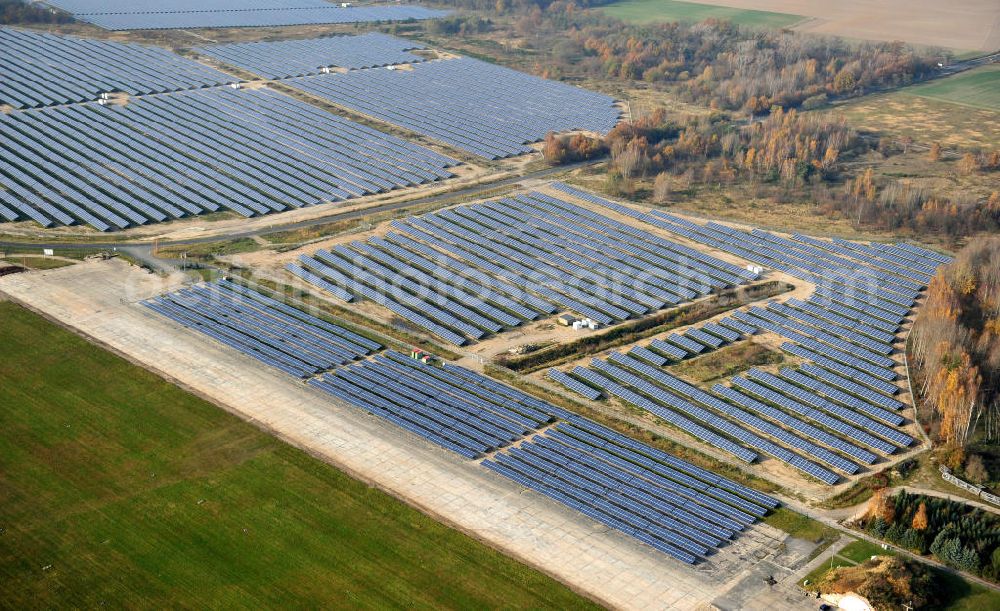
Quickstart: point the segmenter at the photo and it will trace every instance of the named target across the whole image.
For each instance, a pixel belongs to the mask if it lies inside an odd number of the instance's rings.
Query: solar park
[[[128,2],[121,0],[109,2],[101,0],[45,0],[47,4],[70,13],[76,18],[108,30],[137,30],[150,29],[270,27],[371,22],[384,22],[431,19],[447,15],[446,11],[410,5],[357,6],[343,7],[321,0],[208,0],[200,1],[184,0]]]
[[[780,500],[582,415],[543,393],[556,389],[579,404],[601,403],[596,414],[625,409],[680,434],[697,451],[738,469],[771,459],[830,488],[869,471],[914,447],[898,352],[901,336],[932,275],[949,258],[907,243],[879,244],[741,229],[655,210],[645,212],[560,182],[481,200],[459,196],[420,214],[396,217],[362,240],[351,234],[323,236],[270,257],[270,282],[284,280],[318,301],[358,316],[347,323],[239,279],[176,283],[131,302],[124,294],[116,304],[183,341],[208,341],[231,353],[250,372],[267,371],[295,391],[308,392],[310,409],[351,411],[435,452],[443,462],[541,496],[684,565],[704,565],[720,555],[745,561],[742,545]],[[579,130],[606,135],[622,115],[610,97],[470,58],[425,60],[421,44],[382,34],[204,45],[191,49],[220,69],[155,47],[0,28],[1,102],[13,110],[0,114],[0,221],[33,221],[43,228],[83,225],[105,233],[225,211],[247,218],[354,200],[457,178],[454,169],[469,154],[493,169],[505,158],[529,153],[547,133]],[[605,350],[582,353],[540,369],[531,394],[471,368],[494,346],[543,327],[564,311],[612,328],[748,289],[777,274],[815,287],[811,295],[763,300]],[[433,18],[446,12],[406,5],[339,8],[318,0],[119,2],[53,0],[49,3],[108,30],[262,26]],[[753,338],[766,338],[788,357],[782,367],[752,367],[699,386],[672,372],[672,366]],[[426,362],[407,354],[397,332],[458,356]],[[421,135],[438,144],[420,144],[372,127]],[[229,66],[262,77],[251,83],[225,73]],[[334,104],[336,114],[304,100]]]
[[[0,166],[5,191],[0,191],[0,215],[10,221],[29,217],[45,227],[85,222],[101,232],[227,209],[247,217],[329,202],[333,202],[447,178],[456,161],[427,149],[329,113],[268,89],[240,90],[217,88],[163,96],[143,97],[124,106],[88,104],[0,116],[0,144],[5,154]]]
[[[340,36],[312,39],[265,42],[233,43],[198,47],[193,50],[201,54],[254,73],[268,79],[276,79],[318,74],[331,67],[358,69],[421,62],[423,58],[408,51],[426,48],[418,43],[376,32],[353,36]]]
[[[705,559],[779,504],[777,500],[621,435],[591,421],[463,367],[428,365],[377,343],[250,289],[229,281],[201,284],[143,302],[147,308],[297,378],[307,379],[309,385],[404,428],[433,443],[553,499],[690,565]]]
[[[561,310],[569,310],[605,325],[640,316],[703,296],[714,290],[744,284],[756,276],[741,268],[538,191],[485,203],[459,207],[392,222],[394,231],[382,237],[319,251],[287,266],[288,271],[348,302],[360,297],[370,299],[418,326],[458,346]]]
[[[263,87],[240,87],[238,78],[159,48],[5,29],[0,29],[4,68],[16,77],[0,84],[0,103],[37,112],[0,114],[0,149],[5,153],[0,169],[0,221],[32,220],[44,227],[85,224],[99,231],[116,231],[223,210],[249,217],[361,197],[448,179],[459,160]],[[606,133],[620,117],[611,98],[467,58],[427,62],[408,51],[423,45],[377,33],[306,40],[228,44],[197,48],[202,55],[324,97],[328,79],[342,77],[364,81],[366,105],[353,110],[417,132],[468,153],[494,159],[533,151],[529,145],[549,132],[580,128]],[[391,109],[402,97],[386,93],[394,102],[379,101],[370,87],[384,78],[406,72],[413,94],[428,103],[412,123]],[[420,72],[367,68],[416,62]],[[331,66],[350,70],[342,74],[316,74]],[[135,95],[123,104],[108,99],[117,94]],[[386,113],[374,113],[371,104],[380,105]]]
[[[4,74],[0,86],[0,105],[6,104],[18,109],[59,105],[96,100],[104,93],[123,92],[133,95],[170,92],[233,83],[238,79],[160,48],[136,44],[94,40],[0,27],[0,73]]]
[[[752,463],[765,453],[831,486],[911,446],[915,440],[901,429],[906,423],[899,412],[907,406],[893,396],[900,392],[898,362],[889,356],[896,351],[897,333],[937,266],[948,261],[946,257],[909,244],[865,244],[840,240],[821,240],[801,235],[785,238],[760,230],[742,231],[714,222],[700,224],[656,210],[646,213],[560,184],[559,188],[658,228],[816,284],[815,294],[805,300],[793,298],[738,310],[717,322],[655,339],[626,353],[615,352],[569,371],[549,370],[548,377],[589,401],[611,396],[651,413],[743,462]],[[763,332],[779,335],[783,351],[807,362],[796,368],[783,367],[777,375],[755,368],[705,390],[681,380],[662,368],[668,364],[720,346],[725,342]]]
[[[459,58],[426,62],[413,65],[412,70],[375,69],[305,77],[288,82],[292,86],[341,106],[435,139],[483,158],[496,159],[530,152],[529,143],[540,141],[550,131],[582,130],[605,134],[619,121],[620,113],[611,97],[564,84],[543,79],[471,58]]]

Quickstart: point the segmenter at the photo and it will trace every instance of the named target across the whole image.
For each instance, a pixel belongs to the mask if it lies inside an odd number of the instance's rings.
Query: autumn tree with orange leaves
[[[912,521],[911,526],[915,531],[922,531],[927,529],[928,525],[928,520],[927,507],[925,502],[921,502],[919,507]]]
[[[912,350],[922,378],[921,392],[929,413],[921,416],[930,418],[937,441],[950,446],[965,447],[980,427],[986,441],[1000,439],[1000,298],[1000,237],[975,239],[957,254],[953,262],[942,268],[929,284],[927,303],[914,326]]]

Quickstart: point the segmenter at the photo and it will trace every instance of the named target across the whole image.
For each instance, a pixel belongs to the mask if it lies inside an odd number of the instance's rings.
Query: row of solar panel
[[[679,549],[701,558],[778,505],[774,499],[619,434],[473,371],[454,365],[432,366],[390,350],[359,363],[335,368],[321,376],[307,375],[312,386],[386,419],[445,448],[472,459],[506,446],[557,419],[564,421],[522,446],[516,453],[529,458],[518,463],[537,469],[544,464],[560,466],[554,475],[582,485],[611,504],[598,504],[624,523],[646,525],[653,537],[624,530],[658,549],[690,563],[697,558],[677,554]],[[331,355],[347,342],[357,344],[356,356],[381,348],[377,344],[240,285],[223,280],[145,302],[151,308],[294,375],[303,374],[288,365],[292,356],[303,366],[323,370],[332,364]],[[536,490],[541,480],[498,467],[488,459],[484,465]],[[566,504],[603,521],[609,514],[593,512],[571,502]],[[248,347],[250,333],[263,345]],[[501,464],[512,459],[506,455],[496,455]]]
[[[149,13],[155,14],[196,11],[207,12],[319,8],[329,6],[327,0],[48,0],[47,3],[75,14],[116,14]]]
[[[545,194],[534,192],[489,203],[460,207],[392,223],[410,237],[393,234],[313,254],[288,267],[291,272],[349,301],[360,292],[399,313],[402,307],[420,317],[402,316],[458,345],[555,311],[554,303],[605,324],[673,305],[745,279],[722,261],[709,259],[692,260],[670,243],[642,231],[621,232],[621,224]],[[722,344],[710,334],[702,334],[705,345]]]
[[[797,234],[792,241],[757,230],[751,233],[743,232],[715,223],[700,225],[676,216],[654,210],[645,215],[632,210],[631,213],[654,225],[752,261],[778,269],[797,277],[823,285],[829,290],[875,306],[882,311],[896,312],[901,308],[908,310],[924,283],[897,275],[898,267],[886,261],[878,262],[867,256],[855,261],[844,259],[841,255],[858,259],[858,253],[835,242],[826,242]]]
[[[566,194],[584,201],[603,206],[628,216],[645,221],[645,215],[640,214],[629,208],[588,192],[570,186],[560,181],[554,181],[548,185]],[[714,266],[718,266],[721,260],[696,249],[674,242],[653,236],[658,244],[662,244],[693,261],[699,261]],[[726,262],[722,262],[723,269],[745,280],[757,280],[758,274],[737,265]],[[654,235],[629,225],[608,219],[611,227],[617,228],[624,234],[638,235],[643,234],[650,236]],[[576,207],[577,213],[587,219],[594,220],[606,219],[607,217],[584,208]]]
[[[836,240],[824,249],[778,237],[755,228],[749,234],[720,224],[709,222],[701,230],[718,237],[723,241],[777,262],[802,276],[835,277],[839,274],[849,273],[855,274],[860,282],[874,286],[873,293],[884,296],[888,300],[910,305],[915,294],[922,288],[921,284],[883,272],[843,246],[837,246]],[[861,261],[851,261],[829,254],[829,249]],[[879,284],[884,284],[887,290],[877,288]]]
[[[700,328],[691,328],[682,335],[673,333],[661,339],[654,339],[646,346],[635,345],[627,354],[640,361],[661,367],[672,361],[678,361],[702,353],[706,348],[715,349],[728,342],[738,341],[742,336],[755,334],[757,330],[753,327],[725,317],[717,323],[706,323]],[[600,399],[602,395],[600,391],[555,368],[550,368],[546,374],[549,378],[577,394],[591,400]]]
[[[553,416],[532,406],[510,401],[486,389],[471,395],[468,385],[445,369],[425,364],[389,350],[385,356],[334,371],[309,383],[374,414],[390,413],[418,427],[432,441],[444,440],[450,443],[449,449],[462,448],[461,454],[471,458],[507,445],[552,420]]]
[[[0,164],[0,203],[19,218],[32,218],[44,226],[82,221],[102,231],[227,209],[249,216],[344,199],[449,177],[455,160],[268,90],[235,90],[223,88],[141,98],[123,107],[94,105],[76,106],[0,115],[0,149],[4,154]]]
[[[139,3],[97,0],[45,0],[50,4],[72,13],[79,19],[108,30],[176,29],[294,26],[349,23],[403,21],[433,19],[448,15],[450,11],[428,8],[416,5],[388,5],[339,7],[320,0],[295,0],[291,2],[281,2],[277,0],[256,0],[251,4],[229,0],[206,0],[200,3],[187,0],[172,0],[168,3],[144,1]]]
[[[185,90],[236,82],[236,78],[158,47],[57,35],[40,32],[0,28],[0,103],[20,109],[97,100],[103,93],[122,92],[134,95]]]
[[[737,377],[732,382],[753,395],[818,422],[858,444],[889,453],[912,444],[912,438],[895,428],[904,423],[902,417],[888,410],[900,410],[904,405],[890,395],[897,393],[895,360],[885,356],[893,352],[897,329],[937,266],[949,260],[945,257],[907,244],[866,246],[842,240],[824,241],[796,234],[793,241],[758,230],[745,233],[713,222],[701,226],[676,216],[655,211],[645,214],[607,200],[595,202],[706,244],[820,284],[814,295],[805,301],[795,299],[733,314],[738,320],[783,335],[800,345],[784,344],[782,349],[814,362],[798,371],[783,369],[781,378],[762,372],[750,372],[754,381]],[[745,395],[741,404],[774,409]],[[738,391],[719,386],[718,391],[734,393]]]
[[[424,364],[389,350],[384,357],[342,369],[310,383],[377,416],[383,417],[445,448],[470,458],[510,445],[514,439],[558,416],[573,423],[561,423],[543,435],[484,461],[482,465],[541,493],[554,489],[566,493],[569,485],[606,499],[608,503],[573,503],[555,493],[550,497],[605,523],[610,514],[625,523],[645,525],[648,536],[622,529],[646,543],[685,562],[693,562],[735,535],[778,504],[771,498],[728,481],[631,440],[621,441],[616,433],[470,371],[453,366],[439,367]],[[559,478],[563,486],[546,479],[549,474]]]
[[[419,62],[424,60],[421,56],[408,52],[414,49],[425,49],[422,44],[376,32],[370,32],[361,35],[326,37],[316,39],[235,43],[198,47],[194,49],[198,53],[251,72],[269,79],[277,79],[318,74],[325,68],[336,66],[351,69],[357,69]]]
[[[250,356],[295,376],[305,377],[351,362],[381,348],[376,342],[272,299],[256,291],[223,280],[199,285],[145,301],[143,305],[188,327],[206,334]]]
[[[593,360],[592,365],[601,373],[577,367],[570,376],[562,372],[550,373],[551,377],[589,398],[596,398],[603,391],[649,411],[714,445],[746,460],[754,460],[756,454],[746,454],[746,447],[765,452],[829,484],[838,483],[840,476],[810,459],[814,458],[848,474],[855,474],[860,468],[853,460],[871,465],[878,457],[865,447],[889,454],[912,444],[912,438],[884,423],[903,424],[901,417],[848,392],[833,388],[850,382],[830,372],[816,368],[797,371],[783,369],[781,378],[753,368],[747,374],[748,378],[734,377],[731,382],[741,390],[715,385],[714,396],[672,376],[631,353],[612,353],[607,361]],[[778,445],[745,430],[744,425],[782,443]],[[745,443],[735,452],[731,439]],[[808,459],[786,448],[804,452]],[[686,421],[696,427],[684,426]]]
[[[547,133],[580,129],[604,134],[614,127],[621,115],[612,98],[557,82],[547,80],[470,58],[459,58],[415,64],[411,70],[373,69],[305,77],[289,81],[292,86],[355,111],[435,139],[480,157],[494,159],[526,153],[532,150],[527,144],[541,140]]]

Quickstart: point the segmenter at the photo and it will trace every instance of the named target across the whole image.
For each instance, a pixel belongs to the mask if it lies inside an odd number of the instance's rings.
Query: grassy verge
[[[912,87],[909,92],[915,95],[960,105],[992,111],[1000,111],[1000,66],[992,65],[987,65],[952,76]]]
[[[766,524],[783,531],[796,538],[816,543],[818,546],[811,555],[815,557],[840,537],[840,531],[834,528],[825,525],[818,521],[784,507],[780,507],[763,519]]]
[[[891,550],[884,550],[878,545],[865,540],[857,540],[847,545],[838,552],[838,555],[856,564],[863,562],[877,555],[893,555],[896,553]]]
[[[54,269],[74,265],[74,261],[67,261],[63,259],[57,259],[41,256],[32,256],[22,255],[4,259],[0,259],[0,263],[3,263],[22,266],[34,270],[41,270]]]
[[[663,311],[640,319],[612,326],[602,333],[585,336],[574,341],[562,343],[519,357],[502,357],[498,359],[503,366],[520,373],[527,373],[627,344],[714,316],[723,312],[740,307],[754,301],[775,296],[793,289],[790,285],[776,280],[762,283],[723,292],[698,302]]]
[[[250,238],[239,238],[237,239],[187,245],[181,245],[161,247],[157,249],[156,255],[163,258],[179,258],[186,255],[190,259],[211,261],[217,256],[222,256],[256,251],[265,248],[262,244]]]
[[[382,212],[369,214],[363,217],[330,222],[296,229],[263,234],[267,241],[276,245],[295,245],[354,231],[390,220],[398,219],[425,213],[459,203],[466,203],[470,199],[475,200],[491,198],[506,194],[518,188],[517,183],[490,188],[485,188],[468,197],[459,196],[449,197],[450,191],[460,191],[471,188],[467,185],[460,185],[432,196],[441,198],[428,203],[416,203],[424,196],[415,196],[413,205]]]
[[[90,248],[56,248],[52,250],[54,255],[83,261],[86,257],[110,251],[108,249]],[[2,253],[12,260],[18,260],[22,256],[26,256],[30,258],[39,257],[43,257],[42,248],[27,245],[16,247],[0,247],[0,253]]]
[[[325,608],[589,608],[590,604],[553,580],[433,520],[404,504],[263,433],[244,422],[9,302],[0,305],[0,489],[0,600],[9,608],[102,607],[199,608],[298,607]]]
[[[777,365],[783,363],[785,359],[783,355],[751,340],[725,346],[705,355],[682,361],[670,367],[672,373],[678,374],[702,384],[710,383],[722,378],[726,378],[751,368],[766,365]]]

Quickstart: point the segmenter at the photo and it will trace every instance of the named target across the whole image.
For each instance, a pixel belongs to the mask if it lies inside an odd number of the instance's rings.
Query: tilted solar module
[[[248,27],[267,27],[434,19],[448,15],[451,11],[427,8],[417,5],[350,6],[343,7],[321,0],[170,0],[166,2],[147,0],[136,2],[117,0],[46,0],[47,4],[60,8],[71,13],[78,19],[108,30],[177,29]]]
[[[338,36],[299,40],[244,42],[197,47],[193,50],[201,54],[270,79],[276,79],[322,73],[324,68],[335,67],[355,69],[420,62],[425,59],[408,51],[426,48],[422,44],[376,32],[371,32],[355,36]]]
[[[0,183],[19,198],[17,211],[46,225],[83,222],[103,231],[227,209],[247,217],[415,185],[452,176],[447,168],[458,162],[400,139],[347,120],[273,91],[218,88],[138,98],[125,106],[87,104],[0,115]]]
[[[238,82],[239,79],[159,47],[62,35],[0,27],[0,104],[7,104],[19,109],[98,100],[103,93],[119,92],[134,95],[169,92]]]
[[[610,97],[470,58],[459,58],[418,63],[407,70],[368,69],[339,74],[326,74],[293,79],[287,83],[309,93],[364,114],[430,137],[477,156],[493,159],[517,155],[531,151],[527,144],[541,140],[548,133],[580,129],[604,134],[614,127],[620,114]]]

